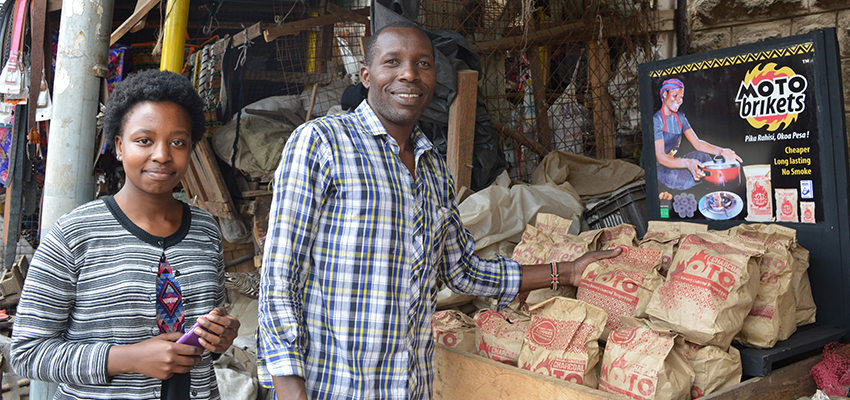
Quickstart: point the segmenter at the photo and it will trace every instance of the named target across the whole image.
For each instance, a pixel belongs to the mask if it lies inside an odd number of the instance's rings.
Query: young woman
[[[124,165],[125,184],[113,197],[92,201],[61,217],[38,247],[31,263],[19,304],[12,339],[12,365],[19,376],[60,383],[54,399],[219,399],[219,394],[212,365],[212,354],[224,352],[236,337],[240,323],[222,308],[225,300],[222,242],[216,222],[207,212],[174,199],[173,191],[187,171],[193,146],[201,139],[205,128],[202,101],[186,78],[170,72],[146,71],[133,75],[118,85],[110,96],[104,120],[104,131],[117,159]],[[207,330],[195,329],[201,347],[175,343],[196,321]]]

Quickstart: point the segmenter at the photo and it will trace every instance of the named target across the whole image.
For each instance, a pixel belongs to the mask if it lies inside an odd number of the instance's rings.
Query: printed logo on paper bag
[[[738,105],[740,118],[747,120],[750,125],[757,129],[765,128],[769,131],[775,131],[790,126],[805,109],[805,100],[808,83],[806,77],[798,74],[789,67],[779,67],[776,63],[758,64],[747,73],[739,88],[735,101]]]

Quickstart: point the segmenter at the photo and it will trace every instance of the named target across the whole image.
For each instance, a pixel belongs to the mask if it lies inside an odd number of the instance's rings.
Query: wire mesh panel
[[[343,6],[323,2],[312,7],[304,3],[281,4],[275,6],[276,19],[279,27],[284,34],[275,39],[277,60],[280,64],[281,95],[297,96],[301,104],[301,116],[311,118],[339,111],[340,99],[345,88],[352,84],[359,82],[359,72],[363,54],[361,47],[361,40],[367,33],[368,1],[348,2]]]
[[[511,178],[530,181],[530,174],[539,162],[540,143],[546,150],[560,150],[601,158],[639,158],[641,146],[640,111],[637,74],[637,64],[653,60],[650,34],[653,30],[649,4],[642,1],[618,0],[422,0],[418,23],[428,30],[444,29],[460,32],[480,58],[482,67],[479,85],[490,114],[503,138],[503,145]]]

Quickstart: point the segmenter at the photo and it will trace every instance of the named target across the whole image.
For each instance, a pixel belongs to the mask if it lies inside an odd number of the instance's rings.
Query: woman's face
[[[124,189],[130,190],[136,195],[171,196],[172,191],[182,179],[188,168],[192,148],[191,129],[191,120],[187,111],[176,103],[166,102],[142,102],[133,107],[126,116],[120,134],[115,139],[115,147],[118,160],[122,162],[126,176]]]
[[[666,110],[671,114],[677,112],[679,108],[682,103],[684,88],[679,88],[681,89],[669,90],[664,94],[663,101],[663,105]]]

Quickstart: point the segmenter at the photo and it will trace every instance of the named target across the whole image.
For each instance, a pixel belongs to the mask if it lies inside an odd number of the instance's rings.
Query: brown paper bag
[[[599,346],[598,341],[608,314],[602,309],[574,299],[556,297],[531,308],[532,316],[531,326],[524,339],[518,363],[521,368],[594,388],[598,386],[595,366],[599,360]]]
[[[807,271],[809,267],[809,251],[805,249],[798,244],[791,247],[791,252],[794,258],[794,270],[792,280],[792,286],[795,293],[796,307],[796,324],[799,326],[814,323],[816,319],[816,312],[817,308],[813,298],[809,279]]]
[[[664,329],[672,330],[697,343],[717,345],[724,349],[728,348],[733,338],[741,329],[744,319],[751,309],[759,287],[758,261],[765,249],[757,244],[731,241],[727,237],[711,233],[698,233],[685,236],[680,242],[679,249],[674,257],[673,266],[665,281],[653,295],[646,309],[651,321]]]
[[[673,256],[678,246],[678,242],[682,234],[677,230],[672,230],[667,232],[648,231],[642,240],[639,242],[638,247],[645,249],[654,249],[662,251],[662,257],[659,271],[662,276],[666,276],[667,272],[670,268]]]
[[[611,248],[613,246],[618,246],[622,245],[627,246],[635,246],[637,242],[636,239],[636,230],[633,225],[625,224],[621,224],[615,227],[599,229],[600,235],[597,242],[597,246],[594,250],[602,250]]]
[[[662,221],[654,220],[652,221],[648,221],[648,225],[647,232],[662,232],[677,231],[684,235],[708,231],[708,226],[704,224],[685,222]]]
[[[433,317],[432,324],[433,337],[435,342],[446,346],[455,348],[464,352],[475,353],[476,338],[476,330],[475,321],[464,313],[456,310],[446,310],[435,313]]]
[[[620,316],[646,318],[645,310],[653,292],[665,281],[659,272],[662,251],[654,249],[644,249],[627,246],[617,246],[623,249],[621,254],[614,258],[606,259],[590,264],[584,272],[577,293],[577,299],[599,307],[607,311],[608,317],[602,336],[603,340],[607,340],[608,334],[612,331],[618,330],[621,326]]]
[[[673,256],[678,249],[679,241],[684,235],[708,231],[708,225],[702,224],[685,222],[655,221],[649,221],[647,232],[639,246],[643,248],[659,248],[663,250],[664,254],[662,260],[661,273],[665,278],[671,266]]]
[[[567,233],[572,221],[553,214],[539,213],[537,217],[536,226],[528,225],[523,233],[521,241],[514,249],[512,259],[524,265],[568,261],[573,261],[592,249],[596,249],[596,243],[601,232],[597,231],[585,232],[578,235],[571,235]],[[531,291],[525,300],[529,304],[537,304],[556,296],[575,298],[576,288],[569,285],[563,285],[559,290],[541,289]]]
[[[475,345],[478,355],[516,367],[524,336],[530,325],[531,320],[529,315],[510,308],[506,308],[500,311],[485,309],[476,314],[474,319],[476,324]]]
[[[681,348],[675,345],[678,336],[672,332],[659,330],[643,321],[623,317],[624,327],[610,335],[605,348],[599,386],[599,390],[640,400],[663,399],[675,399],[689,400],[695,376],[694,371],[684,356]]]
[[[724,351],[716,346],[704,346],[685,341],[676,343],[683,349],[683,353],[690,363],[695,373],[694,382],[690,392],[693,399],[701,398],[712,393],[737,384],[741,382],[742,372],[741,356],[739,350],[733,346],[729,347],[728,351]]]
[[[772,348],[778,340],[785,340],[796,331],[796,308],[792,280],[794,259],[789,249],[796,241],[796,230],[776,224],[740,224],[724,232],[736,239],[765,245],[765,253],[759,263],[760,277],[759,290],[752,308],[744,321],[741,332],[735,337],[735,341],[755,348]]]

